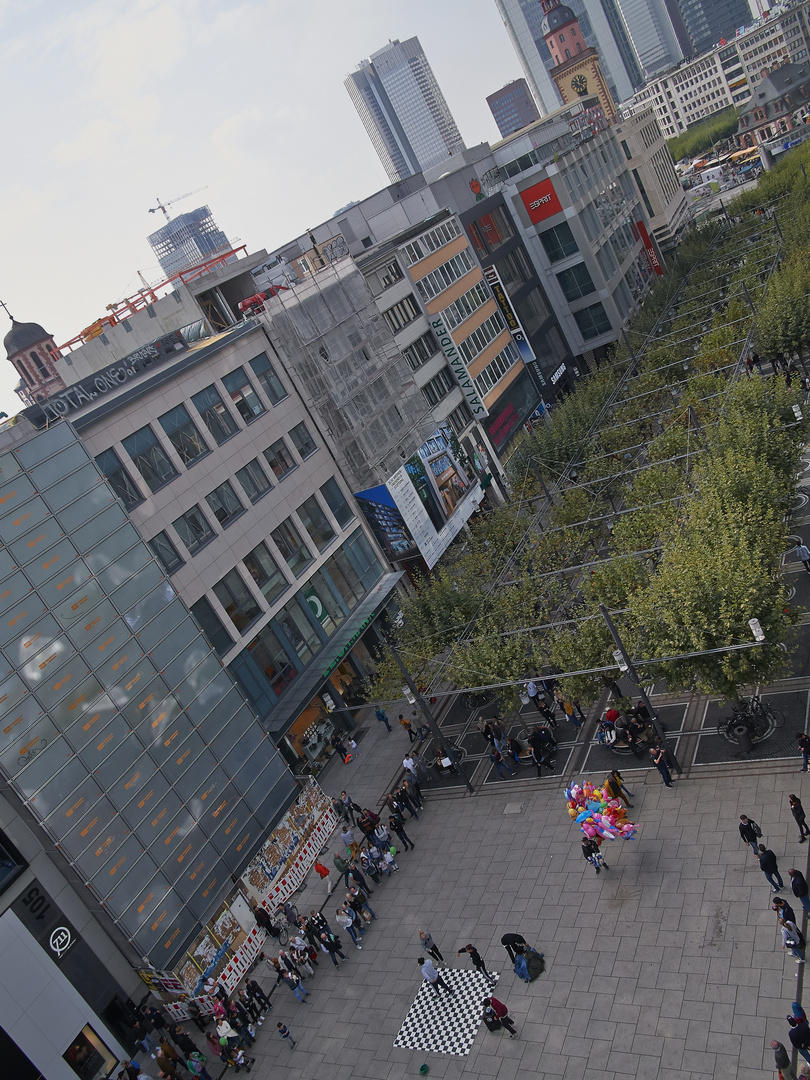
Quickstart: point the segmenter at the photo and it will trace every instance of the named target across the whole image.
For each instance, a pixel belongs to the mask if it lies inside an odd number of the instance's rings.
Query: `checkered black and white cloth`
[[[422,1050],[437,1053],[464,1056],[469,1053],[483,1017],[483,998],[491,994],[496,983],[489,983],[480,972],[441,968],[440,976],[454,992],[452,996],[440,987],[438,996],[424,980],[394,1042],[395,1046]],[[489,972],[497,982],[498,972]]]

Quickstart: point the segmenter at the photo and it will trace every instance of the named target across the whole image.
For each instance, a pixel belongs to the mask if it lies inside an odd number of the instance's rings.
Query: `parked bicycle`
[[[762,741],[784,724],[784,714],[757,695],[733,704],[731,716],[723,718],[718,725],[717,733],[738,746],[746,753],[751,751],[754,744]]]

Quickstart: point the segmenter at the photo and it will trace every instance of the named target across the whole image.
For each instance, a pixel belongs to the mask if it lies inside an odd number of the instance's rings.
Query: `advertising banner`
[[[479,418],[488,416],[488,411],[480,397],[464,361],[460,354],[452,337],[440,315],[435,315],[430,318],[431,328],[458,382],[462,389],[473,416]]]
[[[519,193],[531,222],[536,224],[562,211],[562,206],[551,179],[546,179],[535,184]]]
[[[498,271],[495,266],[484,267],[483,271],[486,280],[500,309],[515,344],[524,363],[528,364],[534,361],[536,357],[512,304],[501,279]]]
[[[662,276],[664,272],[657,254],[656,248],[652,240],[649,235],[644,222],[639,220],[636,225],[644,246],[651,268],[655,271],[657,275]]]

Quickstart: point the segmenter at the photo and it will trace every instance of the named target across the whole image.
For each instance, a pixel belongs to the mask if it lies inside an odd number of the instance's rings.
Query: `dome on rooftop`
[[[7,356],[11,356],[52,337],[41,325],[33,322],[20,323],[12,319],[12,327],[6,335],[3,343],[6,350]]]

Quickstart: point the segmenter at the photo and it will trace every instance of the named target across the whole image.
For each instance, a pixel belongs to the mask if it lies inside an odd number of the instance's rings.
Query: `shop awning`
[[[269,731],[275,735],[285,731],[319,691],[325,681],[383,609],[392,592],[404,574],[400,571],[386,574],[349,615],[320,651],[301,677],[295,680],[268,717],[266,722]]]

